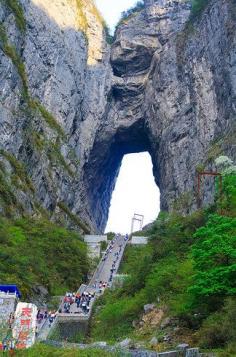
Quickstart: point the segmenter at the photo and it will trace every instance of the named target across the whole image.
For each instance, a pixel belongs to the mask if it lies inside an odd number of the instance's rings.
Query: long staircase
[[[100,261],[88,285],[82,284],[79,288],[77,292],[81,294],[86,291],[86,292],[94,294],[94,298],[90,301],[90,309],[88,313],[84,313],[81,308],[77,308],[77,306],[75,303],[71,305],[70,313],[63,312],[64,310],[64,304],[62,300],[57,312],[56,317],[52,324],[49,323],[48,318],[44,323],[40,329],[37,339],[41,341],[45,341],[54,328],[61,322],[73,321],[80,322],[88,321],[90,319],[92,311],[92,307],[97,297],[101,296],[105,289],[100,289],[99,286],[100,282],[106,282],[107,287],[111,287],[113,282],[114,276],[111,272],[112,266],[114,267],[114,271],[117,272],[119,268],[124,252],[127,242],[127,240],[125,236],[118,235],[109,245],[106,251]]]

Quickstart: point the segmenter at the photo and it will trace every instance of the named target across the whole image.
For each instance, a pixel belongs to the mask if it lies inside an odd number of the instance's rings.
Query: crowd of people
[[[36,332],[36,337],[38,336],[39,332],[43,326],[44,324],[44,323],[48,322],[49,329],[51,327],[53,323],[56,318],[57,314],[57,311],[55,310],[51,311],[45,310],[38,310],[37,315],[37,322],[36,329],[35,334]]]
[[[70,313],[73,306],[73,312],[75,313],[79,313],[80,311],[85,314],[88,314],[90,310],[90,304],[93,299],[94,299],[95,295],[95,293],[88,292],[84,291],[83,293],[78,292],[76,293],[66,293],[66,294],[63,301],[63,311],[65,313]],[[59,313],[61,313],[62,309],[59,309]]]
[[[63,300],[63,303],[58,311],[60,313],[76,313],[89,314],[91,305],[91,302],[94,298],[96,293],[102,294],[104,290],[108,287],[110,287],[113,279],[114,274],[117,268],[117,264],[120,258],[122,251],[122,243],[119,244],[118,250],[114,253],[115,243],[120,236],[121,235],[117,234],[108,246],[102,258],[102,262],[105,262],[111,254],[113,257],[112,265],[110,269],[108,281],[95,280],[91,287],[92,287],[91,291],[85,291],[82,293],[79,292],[75,293],[67,292]],[[124,236],[124,241],[128,241],[128,235]]]

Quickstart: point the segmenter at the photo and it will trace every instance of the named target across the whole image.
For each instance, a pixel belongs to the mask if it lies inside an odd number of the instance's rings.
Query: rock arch
[[[88,201],[99,231],[103,232],[107,222],[111,198],[119,172],[123,156],[130,153],[149,152],[152,157],[151,140],[143,119],[125,125],[121,125],[111,131],[109,131],[104,127],[100,130],[96,138],[93,148],[90,153],[88,161],[84,167],[84,180],[87,193]],[[157,183],[159,177],[155,177]]]

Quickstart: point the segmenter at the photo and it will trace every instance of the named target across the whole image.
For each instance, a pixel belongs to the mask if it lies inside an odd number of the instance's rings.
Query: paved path
[[[88,285],[82,284],[78,290],[79,293],[81,294],[86,291],[88,293],[95,294],[95,297],[91,300],[90,305],[90,311],[86,315],[82,310],[80,306],[78,309],[75,303],[71,305],[70,309],[70,313],[64,313],[64,303],[62,302],[59,307],[58,312],[60,309],[63,313],[57,313],[57,317],[51,326],[51,328],[48,320],[45,321],[39,332],[38,337],[39,340],[46,340],[50,332],[57,322],[61,320],[68,320],[77,319],[75,320],[80,321],[88,320],[90,317],[93,304],[97,297],[101,295],[104,291],[104,288],[100,289],[100,282],[106,283],[106,287],[111,287],[113,282],[114,276],[118,270],[127,242],[126,236],[117,235],[109,244],[106,251],[103,256],[95,272]]]
[[[88,285],[84,287],[79,289],[78,292],[81,293],[85,291],[89,293],[95,294],[95,298],[91,301],[90,306],[90,312],[96,296],[103,294],[104,289],[100,290],[99,287],[100,282],[107,283],[109,288],[111,287],[115,273],[118,271],[119,267],[124,251],[127,242],[124,236],[117,236],[113,241],[109,243],[108,247],[99,264],[95,272]],[[90,316],[90,314],[84,314],[81,308],[77,308],[77,306],[75,303],[71,305],[70,314],[74,314],[85,315],[88,319]],[[115,266],[112,274],[111,272],[112,266]],[[62,307],[61,307],[63,312],[63,305]]]
[[[88,286],[90,288],[92,288],[95,283],[98,282],[102,281],[104,282],[108,282],[110,286],[112,285],[112,281],[109,282],[109,280],[113,263],[115,264],[115,269],[114,274],[115,273],[117,272],[122,258],[127,241],[126,241],[124,236],[118,236],[114,241],[114,243],[112,246],[111,242],[107,250],[109,252],[108,253],[105,260],[104,259],[104,255],[97,269]]]

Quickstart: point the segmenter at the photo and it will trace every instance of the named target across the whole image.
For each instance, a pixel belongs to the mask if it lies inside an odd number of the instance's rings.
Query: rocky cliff
[[[87,193],[84,188],[83,177],[83,166],[95,137],[98,124],[106,107],[106,97],[110,85],[109,50],[105,39],[104,24],[92,1],[78,0],[59,1],[37,0],[9,1],[2,1],[0,6],[1,32],[1,44],[0,61],[1,65],[0,82],[1,97],[0,110],[1,129],[0,134],[1,158],[1,205],[6,215],[28,213],[49,215],[51,219],[72,223],[86,231],[97,228],[92,209],[87,205]]]
[[[0,7],[1,64],[0,81],[1,98],[0,117],[1,124],[0,139],[1,152],[0,187],[2,209],[6,215],[28,213],[49,215],[51,219],[78,226],[85,231],[103,231],[106,223],[112,193],[123,155],[132,152],[149,151],[153,161],[155,181],[161,190],[161,209],[189,211],[197,207],[195,194],[197,171],[204,168],[214,170],[214,158],[224,152],[235,160],[236,36],[236,8],[233,0],[211,0],[205,10],[196,17],[190,15],[190,4],[184,0],[145,0],[145,8],[123,20],[116,31],[114,42],[110,48],[105,39],[104,24],[92,1],[78,0],[53,1],[43,0],[20,0],[19,4],[15,1],[4,0]],[[204,199],[206,203],[211,201],[214,184],[213,180],[205,180]]]

